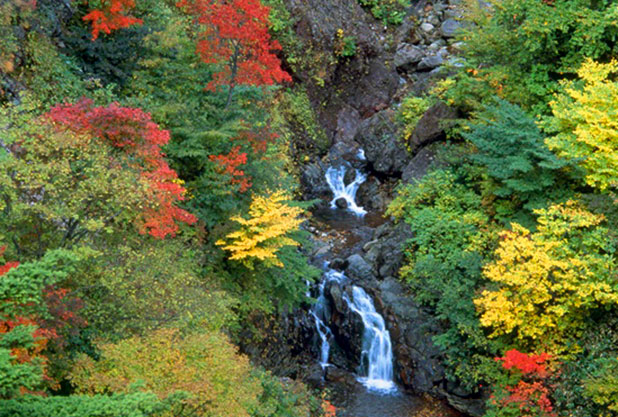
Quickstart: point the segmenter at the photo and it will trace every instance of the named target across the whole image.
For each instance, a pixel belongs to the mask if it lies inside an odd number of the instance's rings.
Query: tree
[[[534,416],[543,417],[556,417],[550,397],[550,390],[547,385],[546,381],[550,374],[547,363],[552,356],[544,353],[539,355],[531,354],[525,354],[514,349],[506,352],[505,357],[495,358],[502,363],[502,367],[510,373],[506,382],[499,383],[494,389],[489,404],[489,409],[486,415],[488,417]]]
[[[597,63],[588,59],[579,69],[578,74],[583,83],[583,88],[578,87],[578,83],[571,82],[565,83],[565,92],[557,97],[551,104],[554,116],[549,121],[550,130],[555,131],[556,135],[547,139],[548,146],[564,158],[578,162],[586,171],[585,182],[600,191],[615,190],[618,186],[618,82],[612,81],[611,75],[618,72],[618,61],[614,60],[606,64]]]
[[[279,43],[271,40],[268,30],[269,26],[269,8],[261,4],[260,0],[180,0],[177,5],[184,8],[191,14],[196,16],[197,22],[205,27],[197,44],[197,52],[204,63],[221,65],[223,69],[213,74],[213,78],[206,88],[214,91],[218,86],[228,85],[228,95],[226,108],[230,106],[234,89],[238,85],[271,85],[286,81],[291,82],[291,77],[281,67],[280,61],[274,53],[282,48]]]
[[[606,306],[618,305],[618,289],[613,272],[615,267],[614,250],[606,228],[602,226],[603,217],[589,212],[572,200],[546,209],[534,211],[538,216],[538,230],[533,233],[516,223],[511,224],[512,230],[501,233],[501,242],[495,253],[496,260],[486,265],[483,271],[486,278],[495,283],[497,287],[484,290],[475,303],[481,315],[481,324],[492,329],[491,337],[504,336],[513,337],[517,344],[532,349],[541,349],[556,354],[566,354],[566,343],[572,342],[584,325],[585,319],[592,310]]]
[[[283,263],[277,258],[277,251],[286,246],[298,246],[299,242],[289,237],[290,233],[296,231],[303,221],[300,217],[305,211],[301,208],[291,206],[285,202],[290,199],[283,191],[277,191],[266,197],[258,196],[254,197],[249,210],[249,219],[237,216],[230,219],[241,225],[238,230],[227,235],[226,239],[217,241],[216,244],[232,254],[228,259],[240,261],[251,269],[255,261],[263,262],[267,265],[283,267]]]
[[[84,21],[91,22],[92,26],[92,40],[96,40],[101,31],[109,35],[112,30],[126,28],[135,24],[141,24],[142,20],[126,14],[135,7],[135,0],[90,0],[91,7],[94,3],[97,7],[93,9],[83,17]]]
[[[471,156],[473,161],[487,168],[488,175],[498,183],[498,188],[493,192],[500,197],[513,197],[527,202],[555,187],[559,172],[566,164],[550,151],[545,144],[543,135],[533,119],[526,114],[520,107],[499,99],[492,105],[487,107],[480,117],[471,124],[470,131],[463,133],[463,137],[475,145],[477,152]]]
[[[175,221],[192,224],[198,221],[193,215],[175,205],[184,200],[185,191],[175,171],[171,169],[165,160],[160,147],[168,143],[170,136],[168,131],[160,129],[158,125],[152,121],[151,116],[140,109],[121,107],[116,103],[103,107],[95,107],[92,100],[83,99],[75,104],[66,104],[53,107],[46,116],[55,126],[69,130],[77,134],[87,134],[106,142],[114,148],[121,150],[122,159],[120,163],[138,171],[141,177],[148,184],[144,198],[140,205],[145,207],[142,218],[138,221],[139,233],[148,233],[157,238],[163,238],[168,235],[175,235],[178,229]]]
[[[115,343],[100,344],[101,359],[97,360],[82,355],[77,361],[72,372],[71,381],[79,393],[95,394],[108,393],[129,393],[132,385],[141,380],[141,389],[155,393],[162,400],[177,392],[184,392],[189,394],[184,401],[186,415],[233,417],[249,417],[252,409],[257,407],[262,390],[259,380],[252,374],[249,359],[236,353],[236,349],[221,333],[205,331],[184,335],[178,329],[161,329],[141,337],[134,337]]]

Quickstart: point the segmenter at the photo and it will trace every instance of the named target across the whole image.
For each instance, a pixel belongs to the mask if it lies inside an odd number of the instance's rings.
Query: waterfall
[[[366,175],[355,169],[355,179],[349,184],[346,186],[344,180],[347,169],[343,164],[340,168],[329,167],[325,176],[328,184],[334,196],[331,202],[331,208],[337,208],[336,201],[342,197],[347,203],[347,209],[359,216],[363,216],[367,213],[363,208],[358,206],[355,201],[357,191],[360,185],[366,181]]]
[[[324,292],[326,284],[332,281],[340,282],[345,279],[345,275],[333,269],[329,269],[325,272],[323,280],[320,283],[318,289],[318,295],[317,300],[310,312],[315,322],[316,328],[321,340],[320,361],[320,365],[324,368],[328,366],[328,362],[330,349],[330,343],[329,341],[333,336],[331,329],[324,323],[327,319],[327,301]]]
[[[390,392],[396,389],[393,379],[393,360],[391,340],[389,333],[385,326],[385,322],[382,316],[376,312],[372,299],[368,295],[362,288],[353,285],[353,300],[351,303],[346,294],[346,300],[351,309],[361,316],[364,326],[361,360],[361,371],[367,375],[358,379],[369,389],[384,392]]]

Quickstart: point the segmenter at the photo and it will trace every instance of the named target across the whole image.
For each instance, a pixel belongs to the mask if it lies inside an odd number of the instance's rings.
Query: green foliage
[[[273,124],[281,134],[282,140],[294,146],[293,155],[296,160],[303,162],[310,159],[313,156],[322,154],[327,151],[330,143],[324,130],[320,125],[306,91],[301,87],[294,87],[293,89],[289,89],[278,96],[275,102],[276,107]]]
[[[468,1],[467,18],[471,23],[459,38],[465,42],[465,66],[457,77],[458,83],[448,94],[457,102],[467,102],[477,107],[494,94],[526,108],[534,108],[535,113],[547,112],[547,104],[552,94],[559,89],[558,80],[575,72],[586,58],[602,59],[615,53],[616,47],[618,4],[609,0],[560,0],[552,1],[526,0],[492,0],[489,7],[480,6],[476,1]]]
[[[217,330],[236,321],[230,309],[236,305],[235,300],[218,289],[219,285],[214,277],[201,271],[199,266],[203,261],[192,246],[197,246],[195,241],[179,239],[169,240],[140,239],[132,238],[101,249],[98,256],[94,257],[82,271],[75,283],[79,288],[87,288],[83,295],[86,305],[82,313],[89,323],[92,331],[114,338],[135,334],[142,334],[172,322],[182,328],[204,327]]]
[[[478,193],[462,184],[464,178],[449,170],[438,170],[430,173],[418,183],[401,188],[397,197],[388,209],[388,214],[409,224],[414,235],[407,243],[407,262],[400,272],[401,276],[412,289],[415,299],[432,310],[436,318],[445,323],[445,332],[435,338],[435,342],[440,346],[446,355],[449,375],[452,379],[459,379],[470,389],[476,390],[479,383],[484,381],[492,366],[493,358],[499,351],[497,344],[487,340],[479,324],[472,299],[475,293],[484,282],[481,272],[482,261],[494,244],[495,236],[489,218],[483,211],[481,197]]]
[[[258,406],[260,397],[262,393],[260,381],[252,375],[249,361],[246,357],[238,355],[234,346],[220,333],[204,331],[184,335],[175,329],[161,329],[140,338],[136,337],[123,340],[115,344],[105,344],[100,346],[101,358],[97,361],[84,356],[79,359],[72,372],[71,381],[79,392],[92,394],[112,392],[128,393],[138,381],[142,390],[154,392],[159,398],[165,398],[177,392],[185,392],[189,395],[184,399],[185,413],[198,416],[247,417],[251,415],[251,410]]]
[[[20,363],[12,354],[14,349],[18,349],[27,350],[33,348],[35,344],[35,340],[33,336],[34,326],[28,326],[20,325],[5,333],[0,333],[0,399],[4,399],[16,397],[22,393],[22,389],[34,390],[40,388],[43,383],[43,364],[41,358],[36,358],[32,361]]]
[[[411,95],[402,101],[399,112],[399,118],[404,127],[403,134],[403,139],[407,142],[414,131],[418,122],[431,105],[431,99],[424,97],[417,97]]]
[[[471,160],[487,169],[487,173],[498,185],[491,191],[498,197],[516,199],[528,209],[541,206],[557,187],[561,170],[567,163],[561,160],[546,147],[543,135],[533,119],[526,114],[520,107],[498,99],[495,104],[487,107],[479,117],[473,120],[468,132],[463,133],[463,137],[472,143],[477,148],[477,153],[470,156]]]
[[[0,401],[0,417],[14,417],[18,416],[39,417],[165,417],[171,414],[180,417],[184,414],[177,414],[182,408],[178,406],[183,395],[179,394],[161,400],[151,393],[132,393],[128,394],[96,395],[92,396],[80,395],[74,395],[66,397],[45,397],[28,395],[17,399]]]
[[[87,254],[83,251],[79,253],[63,250],[48,251],[40,260],[24,263],[17,267],[10,270],[0,278],[0,319],[14,318],[18,316],[31,316],[37,314],[46,315],[46,309],[42,292],[45,287],[65,281],[76,272],[76,263]]]
[[[410,0],[357,0],[364,7],[370,10],[373,16],[377,19],[382,21],[386,25],[398,25],[402,23],[406,13],[406,8],[410,6]]]
[[[600,366],[597,370],[584,381],[585,387],[585,394],[589,397],[596,403],[602,406],[608,410],[599,416],[608,416],[612,415],[618,411],[618,358],[613,358],[598,361]]]

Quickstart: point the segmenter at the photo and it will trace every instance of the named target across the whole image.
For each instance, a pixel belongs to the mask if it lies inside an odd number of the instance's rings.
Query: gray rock
[[[435,68],[440,67],[445,61],[446,55],[447,55],[446,51],[441,49],[434,55],[428,56],[421,60],[417,67],[419,71],[431,70]]]
[[[314,162],[306,165],[302,168],[300,181],[305,191],[305,195],[309,198],[318,198],[326,196],[330,194],[330,188],[329,188],[325,178],[325,168],[321,162]]]
[[[428,22],[426,22],[422,24],[421,23],[420,28],[421,30],[428,33],[433,31],[435,29],[434,25]]]
[[[337,128],[335,136],[335,140],[336,142],[340,141],[347,142],[352,140],[357,133],[360,125],[360,115],[358,111],[350,106],[347,106],[339,112],[337,119]]]
[[[371,267],[363,257],[358,254],[354,254],[347,258],[348,265],[346,270],[346,274],[350,279],[368,280],[366,281],[373,279],[374,277],[373,271]]]
[[[435,156],[434,152],[426,148],[422,148],[414,157],[406,167],[402,174],[402,181],[405,183],[411,183],[419,180],[426,175],[430,167],[434,161]]]
[[[443,21],[441,25],[440,30],[443,36],[448,38],[453,37],[454,37],[456,33],[460,30],[462,26],[460,22],[454,19],[450,18]]]
[[[425,55],[425,53],[421,47],[417,46],[408,43],[404,43],[399,46],[395,55],[394,62],[395,66],[400,69],[408,70],[413,68],[422,60]]]
[[[348,205],[347,200],[344,198],[338,198],[335,202],[336,206],[340,209],[347,209]]]

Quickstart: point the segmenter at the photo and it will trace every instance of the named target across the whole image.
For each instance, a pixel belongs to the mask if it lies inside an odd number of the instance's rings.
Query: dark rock
[[[328,366],[325,371],[325,379],[330,382],[335,382],[342,383],[346,385],[353,386],[355,385],[355,379],[353,375],[348,371],[339,368],[334,366]]]
[[[435,156],[434,152],[425,147],[420,150],[412,159],[408,165],[407,165],[402,174],[402,181],[405,183],[409,183],[420,180],[424,176],[426,175],[430,167],[434,161]]]
[[[336,258],[332,260],[331,260],[329,264],[329,267],[336,270],[342,271],[347,265],[346,261],[340,258]]]
[[[374,275],[371,266],[367,263],[363,257],[358,254],[355,254],[347,258],[348,267],[346,269],[346,274],[349,278],[363,280],[368,281],[373,279]]]
[[[360,186],[357,195],[357,202],[368,211],[381,211],[385,210],[389,199],[386,191],[381,185],[382,185],[378,179],[374,177],[370,177],[367,181]]]
[[[373,268],[378,272],[378,276],[383,278],[396,275],[402,265],[404,257],[403,250],[406,241],[413,236],[409,226],[403,222],[397,225],[376,230],[373,237],[377,242],[370,247],[366,254],[366,258],[372,261]],[[385,234],[380,236],[380,232]]]
[[[355,139],[365,151],[366,158],[372,164],[373,170],[379,173],[394,176],[399,176],[409,161],[410,158],[405,148],[399,138],[397,121],[395,119],[396,115],[394,111],[389,110],[378,113],[368,119],[363,121],[358,134]]]
[[[425,55],[425,51],[421,47],[407,43],[402,43],[398,48],[394,58],[394,63],[397,68],[406,71],[413,70],[416,66],[422,60]]]
[[[455,36],[456,32],[460,30],[462,26],[460,22],[454,19],[450,18],[442,22],[440,29],[441,32],[443,36],[448,38],[451,37]]]
[[[320,162],[315,162],[306,165],[302,168],[300,180],[307,198],[319,198],[327,196],[331,193],[325,178],[325,166]]]
[[[335,202],[336,206],[340,209],[346,209],[348,206],[347,200],[344,198],[338,198]]]
[[[452,125],[453,121],[457,116],[457,111],[442,102],[441,101],[429,108],[421,118],[418,123],[410,138],[408,147],[413,153],[417,152],[420,148],[444,138],[445,136],[445,129]]]

